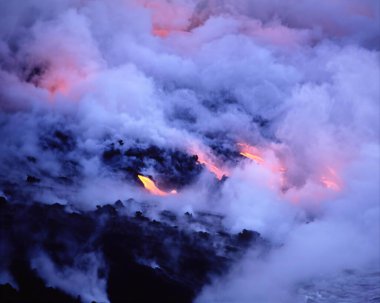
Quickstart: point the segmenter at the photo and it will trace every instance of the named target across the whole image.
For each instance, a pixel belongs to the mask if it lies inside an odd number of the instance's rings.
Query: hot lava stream
[[[147,177],[140,175],[138,175],[139,180],[143,183],[144,186],[151,194],[161,196],[166,196],[171,194],[175,194],[178,192],[175,190],[173,190],[169,192],[166,192],[158,188],[154,182],[154,181]]]

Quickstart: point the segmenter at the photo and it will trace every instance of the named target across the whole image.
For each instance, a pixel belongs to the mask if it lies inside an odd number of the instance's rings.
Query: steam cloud
[[[375,0],[297,1],[255,0],[222,1],[178,0],[169,1],[117,0],[111,1],[61,0],[53,1],[18,0],[0,2],[0,183],[3,196],[17,195],[48,204],[59,202],[75,209],[91,210],[98,205],[129,198],[152,201],[160,208],[180,212],[198,210],[215,211],[225,216],[225,224],[232,232],[245,228],[255,230],[277,247],[262,259],[253,248],[224,278],[217,278],[202,291],[196,302],[303,302],[297,290],[302,283],[321,277],[327,278],[349,270],[380,271],[380,222],[379,187],[380,145],[379,102],[380,98],[379,29],[380,3]],[[119,148],[123,153],[133,148],[146,149],[151,146],[188,155],[197,154],[229,176],[220,182],[207,164],[190,178],[180,182],[177,194],[157,198],[145,192],[136,180],[104,162],[104,152],[115,149],[120,139]],[[39,274],[53,286],[81,295],[83,300],[107,301],[105,282],[94,277],[101,256],[89,255],[89,267],[83,271],[71,269],[58,273],[47,256],[40,252],[32,261],[39,269]],[[258,150],[266,164],[260,165],[239,155],[239,143]],[[149,161],[139,173],[160,179],[160,172]],[[89,276],[91,285],[80,287],[76,282]],[[17,193],[6,191],[11,184],[20,184]],[[34,186],[23,189],[27,175]],[[63,274],[78,290],[62,282]],[[170,191],[178,178],[165,187]]]

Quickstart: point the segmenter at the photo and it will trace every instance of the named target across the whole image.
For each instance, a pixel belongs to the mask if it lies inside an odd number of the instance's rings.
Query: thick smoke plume
[[[202,290],[195,302],[306,302],[303,285],[312,281],[340,277],[349,271],[364,273],[380,271],[380,157],[380,71],[379,54],[380,2],[373,0],[298,1],[256,0],[219,1],[213,0],[60,0],[54,1],[16,0],[0,2],[0,194],[10,202],[64,204],[69,212],[94,210],[98,206],[131,199],[152,205],[149,215],[156,219],[159,210],[168,209],[176,213],[213,212],[223,217],[225,228],[233,233],[248,229],[256,231],[274,247],[264,256],[253,248],[223,277],[216,278]],[[29,257],[38,273],[47,283],[85,301],[107,301],[105,278],[96,276],[97,269],[103,267],[102,256],[94,252],[83,254],[73,266],[60,271],[42,250]],[[1,281],[13,283],[7,268],[2,269]],[[90,283],[82,287],[78,282],[85,279]]]

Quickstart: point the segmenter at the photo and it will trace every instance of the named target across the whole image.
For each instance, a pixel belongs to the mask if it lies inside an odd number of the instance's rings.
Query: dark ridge
[[[240,156],[236,146],[237,142],[235,137],[231,137],[225,132],[215,131],[211,131],[213,132],[207,131],[209,132],[205,132],[204,137],[206,143],[212,150],[214,155],[225,165],[234,165],[238,163]]]
[[[257,124],[260,127],[268,127],[270,123],[270,120],[269,120],[265,118],[260,115],[257,115],[253,118],[253,122]]]
[[[39,86],[38,85],[42,76],[45,72],[46,71],[46,67],[40,66],[36,66],[29,68],[25,68],[24,72],[25,76],[25,80],[26,82],[34,84],[35,86]]]
[[[190,155],[180,150],[164,149],[156,146],[140,147],[131,147],[122,151],[120,143],[117,148],[113,143],[108,149],[103,152],[103,162],[115,171],[123,171],[128,180],[133,180],[137,183],[141,183],[137,179],[137,175],[143,173],[144,169],[152,168],[155,171],[154,178],[160,188],[169,190],[176,189],[180,189],[187,185],[191,184],[195,180],[202,170],[202,165],[198,164],[196,155]]]
[[[0,296],[1,302],[8,303],[36,303],[34,302],[43,303],[81,303],[81,300],[78,298],[74,298],[68,295],[63,292],[53,288],[45,286],[43,280],[39,278],[33,273],[29,275],[29,270],[20,266],[20,270],[24,270],[24,274],[28,279],[28,284],[24,285],[25,286],[21,292],[13,288],[10,284],[0,285]]]
[[[65,153],[69,152],[75,149],[76,147],[76,142],[74,138],[74,137],[70,131],[58,130],[56,130],[51,133],[45,134],[44,135],[40,137],[40,143],[42,148],[46,150],[50,150],[59,151]]]
[[[228,111],[230,109],[230,105],[234,104],[236,106],[238,105],[238,101],[235,96],[227,91],[221,91],[212,94],[206,98],[205,97],[202,101],[202,105],[210,111],[210,112],[215,113],[220,113]]]
[[[236,143],[223,144],[220,142],[213,142],[210,146],[213,151],[218,158],[223,160],[224,163],[227,162],[231,164],[235,164],[239,161],[240,155],[239,151],[236,148]]]
[[[41,179],[38,178],[30,175],[28,175],[26,179],[27,182],[30,183],[37,183],[41,182]]]
[[[257,124],[257,129],[260,133],[262,137],[276,143],[281,143],[281,141],[275,135],[273,126],[275,122],[276,121],[270,120],[260,115],[257,115],[253,117],[252,121],[256,126]]]
[[[197,117],[196,115],[191,108],[186,107],[182,107],[178,105],[174,106],[168,118],[172,121],[177,121],[179,120],[181,122],[189,125],[194,124],[197,122]]]
[[[260,247],[264,243],[258,233],[245,230],[238,234],[231,234],[222,229],[221,221],[224,217],[206,213],[185,214],[181,216],[163,210],[160,221],[149,219],[142,210],[130,215],[120,215],[126,212],[131,201],[118,201],[113,205],[106,205],[89,212],[67,213],[64,205],[26,204],[9,203],[3,196],[0,200],[1,240],[3,248],[1,255],[1,270],[8,270],[19,287],[17,291],[9,285],[2,285],[0,289],[2,302],[79,302],[77,298],[73,298],[61,291],[47,286],[30,264],[30,258],[38,252],[46,254],[58,269],[73,268],[79,271],[87,264],[78,264],[78,259],[90,252],[95,252],[104,258],[97,271],[98,278],[105,278],[107,282],[107,295],[111,302],[192,302],[203,286],[210,282],[212,276],[225,274],[232,263],[243,255],[247,248],[253,245]],[[203,226],[202,231],[193,230],[193,225]]]
[[[37,159],[35,157],[31,156],[27,156],[27,160],[32,163],[36,163],[37,161]]]

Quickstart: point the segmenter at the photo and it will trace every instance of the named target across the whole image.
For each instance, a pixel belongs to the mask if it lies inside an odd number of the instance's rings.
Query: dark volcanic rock
[[[30,183],[39,183],[41,180],[39,178],[32,176],[28,175],[26,179],[27,182]]]
[[[76,142],[73,135],[70,131],[56,130],[51,133],[45,134],[40,139],[40,143],[42,148],[45,149],[59,151],[65,153],[74,150],[76,146]]]
[[[24,67],[24,77],[26,82],[34,84],[36,86],[38,86],[41,78],[46,71],[47,70],[47,66],[43,65],[27,67]]]
[[[164,149],[156,146],[140,147],[133,147],[123,150],[121,148],[122,144],[111,144],[108,149],[103,152],[103,162],[116,171],[124,171],[128,180],[134,180],[140,184],[137,180],[137,174],[141,174],[146,168],[152,168],[155,172],[155,179],[159,187],[166,190],[179,189],[193,182],[202,170],[202,165],[197,162],[198,158],[194,155],[190,155],[180,150]]]
[[[130,216],[118,214],[126,207],[121,201],[98,208],[94,211],[77,213],[68,213],[62,205],[29,204],[31,205],[9,203],[4,198],[0,200],[1,226],[1,242],[4,248],[1,254],[1,270],[9,270],[20,290],[15,290],[9,284],[0,287],[2,302],[78,302],[78,298],[72,298],[60,290],[48,287],[30,264],[30,256],[37,251],[41,251],[50,258],[57,268],[74,267],[79,257],[90,252],[96,252],[103,257],[104,264],[99,264],[98,277],[105,277],[107,281],[107,295],[111,302],[191,302],[204,285],[210,282],[210,276],[224,274],[234,260],[242,256],[247,247],[263,242],[257,233],[245,230],[238,234],[230,234],[221,230],[220,217],[206,213],[178,216],[164,210],[161,215],[162,221],[151,220],[142,211]],[[202,225],[207,231],[200,232],[192,229],[192,224]]]

